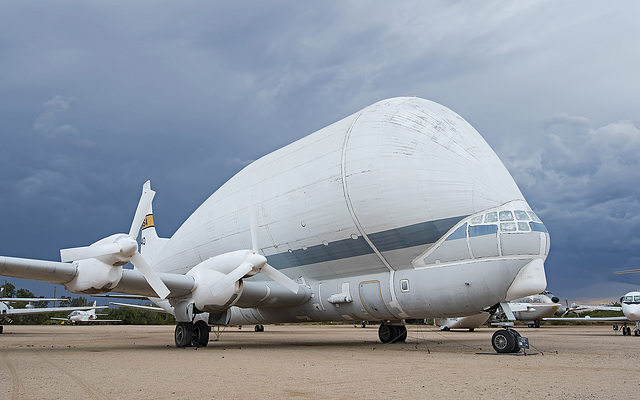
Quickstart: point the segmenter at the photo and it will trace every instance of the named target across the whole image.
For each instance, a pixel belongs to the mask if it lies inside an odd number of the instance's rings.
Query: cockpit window
[[[499,213],[499,217],[500,221],[513,221],[514,219],[513,215],[511,211],[500,211]]]
[[[467,234],[467,224],[465,223],[454,231],[446,240],[448,240],[465,239]]]
[[[477,215],[470,220],[470,224],[473,225],[477,225],[482,223],[483,219],[483,215]]]
[[[636,302],[640,302],[640,296],[634,296],[634,301]]]
[[[625,302],[632,302],[633,300],[633,296],[625,296],[624,299]]]
[[[519,210],[515,210],[514,212],[515,216],[518,221],[528,221],[530,218],[526,211]]]
[[[518,227],[518,230],[521,231],[529,231],[531,230],[530,226],[528,222],[519,222],[517,223]]]
[[[484,222],[487,223],[491,223],[496,222],[498,221],[497,212],[490,212],[484,215]]]
[[[500,230],[503,232],[514,232],[517,230],[517,226],[516,223],[512,222],[503,222],[501,223],[500,224]]]
[[[533,221],[541,223],[542,222],[538,217],[533,211],[529,211],[528,213],[531,218]]]

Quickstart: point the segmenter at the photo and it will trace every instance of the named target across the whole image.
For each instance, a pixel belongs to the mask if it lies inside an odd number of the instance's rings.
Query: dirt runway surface
[[[26,326],[8,325],[0,338],[0,399],[213,399],[280,398],[334,399],[355,398],[538,398],[633,398],[640,392],[639,337],[627,337],[613,331],[611,326],[542,327],[538,329],[517,327],[522,336],[528,337],[532,346],[527,356],[481,354],[493,352],[490,341],[494,329],[482,328],[474,332],[441,332],[430,326],[411,326],[405,344],[381,344],[377,338],[377,325],[359,329],[349,325],[297,325],[265,326],[265,332],[257,333],[250,327],[225,329],[218,342],[212,331],[210,344],[204,348],[175,348],[173,337],[174,326]]]

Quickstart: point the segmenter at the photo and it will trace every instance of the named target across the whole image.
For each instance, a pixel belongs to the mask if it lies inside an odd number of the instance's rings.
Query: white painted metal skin
[[[258,246],[271,265],[302,283],[312,292],[310,301],[296,307],[232,308],[225,320],[232,324],[264,323],[308,320],[323,321],[396,319],[472,315],[496,303],[542,291],[546,285],[543,262],[548,253],[548,234],[545,229],[532,229],[536,216],[523,220],[527,230],[506,232],[515,222],[498,222],[483,226],[482,215],[494,211],[521,214],[531,210],[511,176],[497,156],[476,130],[457,114],[443,106],[423,99],[411,97],[384,100],[255,161],[227,182],[199,207],[157,253],[151,254],[142,246],[144,256],[152,256],[154,269],[160,272],[185,273],[210,257],[237,250],[251,248],[250,209],[255,204],[259,209]],[[352,301],[331,303],[326,300],[342,296]],[[245,280],[264,280],[260,275]]]

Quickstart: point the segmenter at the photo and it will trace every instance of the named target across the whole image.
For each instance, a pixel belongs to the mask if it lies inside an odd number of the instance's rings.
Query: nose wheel
[[[520,347],[518,341],[520,334],[516,331],[512,329],[500,329],[493,334],[492,339],[492,345],[494,349],[497,353],[517,353],[520,351]]]

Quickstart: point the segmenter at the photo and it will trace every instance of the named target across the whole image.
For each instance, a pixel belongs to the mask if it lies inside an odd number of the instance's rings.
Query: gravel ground
[[[540,399],[633,398],[640,392],[638,349],[640,337],[625,337],[606,326],[544,326],[538,329],[517,327],[522,336],[528,337],[532,346],[527,355],[494,355],[489,341],[494,329],[482,328],[473,332],[441,332],[430,326],[410,326],[406,344],[381,344],[377,338],[377,325],[359,329],[349,325],[295,325],[265,326],[265,332],[257,333],[250,327],[225,329],[217,342],[212,331],[210,344],[204,348],[175,348],[173,338],[173,326],[135,326],[113,325],[69,326],[26,326],[8,325],[0,338],[0,399],[186,399],[306,398],[340,399],[357,397],[370,398],[498,398],[503,397]]]

